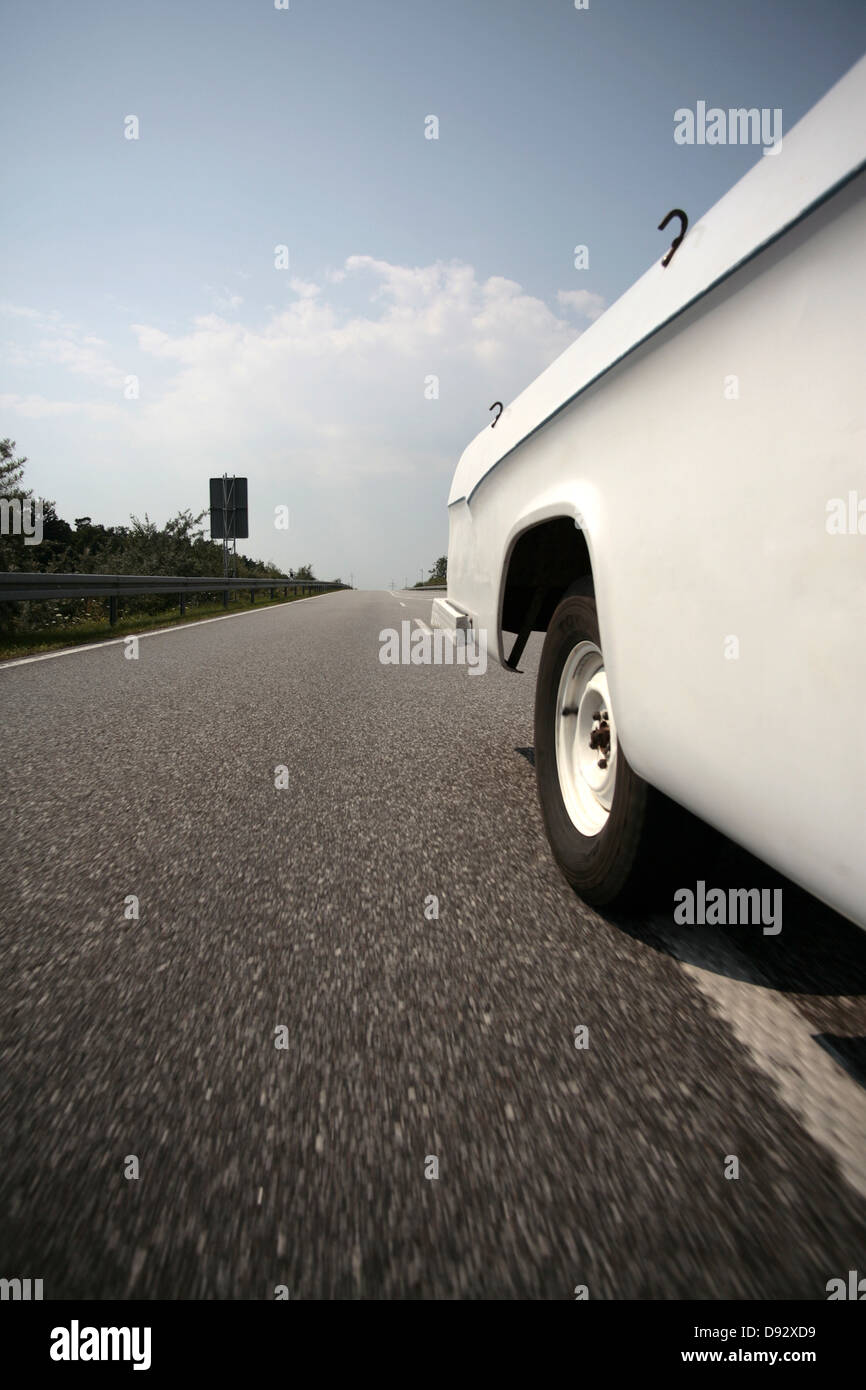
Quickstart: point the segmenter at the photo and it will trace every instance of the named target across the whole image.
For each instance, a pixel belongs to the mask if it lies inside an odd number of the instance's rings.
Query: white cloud
[[[121,420],[123,415],[121,407],[97,402],[54,401],[37,394],[22,395],[15,393],[0,394],[0,410],[8,411],[28,419],[38,419],[61,416],[74,416],[94,420]]]
[[[290,288],[301,298],[310,298],[315,297],[321,293],[320,287],[313,282],[306,281],[298,277],[292,277],[290,280]]]
[[[56,311],[45,311],[27,306],[14,305],[5,301],[0,304],[0,313],[10,317],[23,318],[31,321],[42,327],[56,327],[61,321],[61,315]]]
[[[453,460],[471,433],[487,424],[488,398],[510,399],[573,340],[576,332],[543,302],[503,276],[479,281],[472,267],[454,262],[406,268],[367,256],[352,256],[345,262],[339,283],[369,284],[371,310],[350,315],[319,284],[295,279],[290,283],[296,298],[256,327],[212,313],[196,318],[188,331],[174,335],[153,324],[132,325],[143,354],[177,364],[163,392],[151,398],[143,366],[141,409],[130,429],[143,447],[168,439],[187,458],[225,458],[241,451],[271,458],[282,469],[300,457],[323,473],[377,472],[394,467],[410,472],[417,451],[441,450],[443,460]],[[424,401],[426,376],[439,376],[439,400]]]
[[[57,311],[46,311],[5,303],[0,306],[0,314],[23,320],[45,335],[34,339],[27,345],[20,343],[4,343],[4,359],[12,366],[36,369],[52,364],[58,365],[99,385],[114,390],[122,388],[126,374],[111,360],[109,344],[95,335],[84,332],[75,324],[65,320]]]
[[[504,276],[479,279],[471,266],[456,261],[404,267],[366,255],[354,255],[315,282],[295,278],[288,282],[289,303],[255,311],[203,314],[179,332],[158,321],[130,325],[138,349],[122,354],[140,381],[140,399],[77,403],[34,395],[7,396],[0,404],[25,417],[64,415],[64,459],[117,515],[147,509],[155,516],[200,503],[204,479],[228,469],[251,477],[251,505],[289,504],[295,525],[307,525],[309,558],[332,571],[389,562],[382,527],[404,526],[386,517],[406,517],[405,534],[392,541],[399,554],[434,547],[441,554],[448,480],[468,440],[489,425],[491,401],[509,401],[574,340],[580,330],[549,305]],[[53,334],[42,321],[41,359],[104,387],[117,385],[119,373],[106,342],[52,320]],[[578,291],[559,293],[559,304],[589,319],[601,311],[601,297]],[[280,554],[272,534],[251,541],[249,554]],[[428,378],[438,377],[438,399],[424,398]],[[286,556],[304,542],[293,529]],[[93,506],[76,486],[76,508]],[[294,506],[303,494],[306,513]]]
[[[604,296],[585,290],[573,290],[567,291],[559,290],[557,296],[558,302],[563,306],[572,308],[577,314],[591,321],[597,320],[607,307]]]
[[[126,374],[114,364],[103,349],[108,345],[89,335],[78,340],[70,336],[41,339],[35,346],[34,353],[36,361],[53,362],[98,384],[113,389],[122,389]]]
[[[226,287],[218,288],[205,284],[205,290],[209,294],[216,309],[220,312],[231,312],[241,307],[244,302],[243,296]]]

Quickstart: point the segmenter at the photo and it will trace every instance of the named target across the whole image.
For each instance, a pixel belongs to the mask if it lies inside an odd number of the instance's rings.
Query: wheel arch
[[[558,507],[523,521],[509,538],[502,569],[498,615],[500,647],[505,665],[514,670],[530,633],[538,631],[546,631],[557,605],[575,583],[594,585],[595,580],[590,539],[579,513],[573,508]],[[505,632],[518,634],[513,645],[504,640]]]

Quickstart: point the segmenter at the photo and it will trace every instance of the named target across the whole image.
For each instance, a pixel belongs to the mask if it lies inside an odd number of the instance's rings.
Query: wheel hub
[[[583,641],[570,652],[563,668],[558,691],[555,739],[557,767],[561,792],[567,812],[578,830],[585,836],[598,835],[605,825],[611,810],[616,776],[617,741],[602,653],[595,643]]]

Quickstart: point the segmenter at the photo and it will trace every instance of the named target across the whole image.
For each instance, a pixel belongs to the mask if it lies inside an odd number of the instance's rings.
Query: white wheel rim
[[[570,652],[563,669],[557,694],[555,740],[556,758],[561,794],[570,819],[581,834],[590,837],[600,833],[607,821],[612,805],[617,763],[617,741],[602,653],[596,644],[583,640]]]

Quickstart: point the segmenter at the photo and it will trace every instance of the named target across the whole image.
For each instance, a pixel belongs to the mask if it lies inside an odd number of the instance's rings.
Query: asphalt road
[[[139,660],[125,659],[123,644],[0,668],[4,745],[0,1113],[0,1275],[43,1279],[45,1298],[272,1298],[280,1285],[294,1298],[573,1298],[579,1284],[594,1298],[826,1298],[826,1281],[866,1267],[866,1112],[861,1071],[866,995],[866,936],[787,884],[782,934],[672,926],[671,908],[649,902],[644,916],[596,915],[573,896],[551,860],[541,826],[532,767],[532,704],[539,643],[530,644],[525,675],[379,663],[379,630],[429,613],[429,595],[348,592],[141,638]],[[683,881],[770,887],[784,881],[720,838],[694,827],[674,868]],[[139,920],[124,917],[127,895],[139,898]],[[739,1178],[724,1176],[729,1155],[739,1158]],[[587,1026],[589,1047],[575,1048],[577,1026]]]

